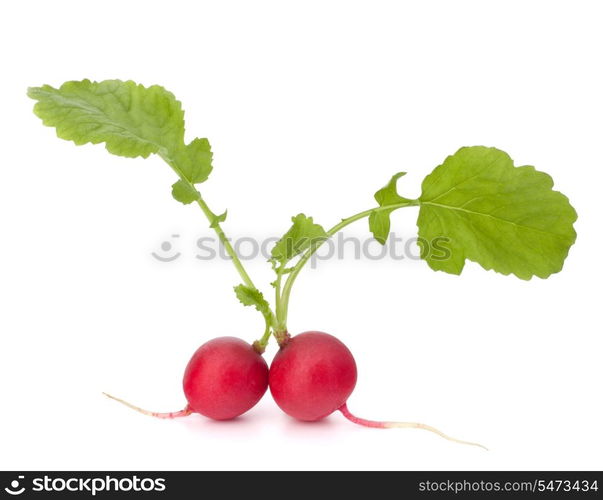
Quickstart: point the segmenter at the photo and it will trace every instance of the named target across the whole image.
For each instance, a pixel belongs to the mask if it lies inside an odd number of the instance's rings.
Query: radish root
[[[485,450],[489,449],[478,443],[461,440],[451,437],[439,430],[431,426],[425,424],[412,422],[386,422],[367,420],[353,415],[349,410],[345,402],[339,409],[343,416],[353,423],[364,426],[374,428],[388,429],[389,428],[411,428],[422,429],[434,433],[447,440],[462,444],[480,447]]]
[[[141,408],[121,399],[104,392],[102,393],[108,398],[118,402],[136,411],[145,415],[150,416],[157,418],[164,419],[170,419],[189,416],[193,411],[188,405],[182,410],[174,412],[168,412],[164,413],[158,412],[152,412]]]

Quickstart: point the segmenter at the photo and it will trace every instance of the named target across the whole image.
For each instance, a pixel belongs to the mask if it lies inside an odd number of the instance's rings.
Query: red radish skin
[[[188,404],[182,411],[165,413],[153,412],[140,408],[118,398],[105,394],[108,397],[144,414],[158,418],[168,419],[187,416],[194,412],[216,420],[226,420],[234,418],[248,411],[262,398],[268,387],[268,366],[263,357],[255,351],[251,345],[240,339],[233,337],[219,337],[204,344],[194,353],[185,370],[183,381],[183,388]]]
[[[257,404],[267,390],[268,384],[268,366],[263,357],[255,351],[251,345],[240,339],[233,337],[220,337],[207,342],[196,351],[186,368],[183,381],[184,392],[191,410],[216,420],[227,420],[243,414]]]
[[[411,422],[387,422],[367,420],[357,417],[350,412],[346,403],[355,386],[357,378],[357,370],[355,361],[349,349],[338,339],[324,332],[310,331],[291,337],[285,336],[281,348],[275,357],[270,367],[269,382],[270,391],[275,401],[284,412],[293,417],[305,421],[317,421],[338,410],[351,422],[367,427],[384,429],[393,428],[415,428],[429,431],[453,442],[487,448],[477,443],[455,439],[435,428],[426,424]]]
[[[314,421],[322,419],[337,410],[345,403],[355,387],[357,376],[356,364],[350,351],[343,343],[333,336],[322,332],[310,331],[289,338],[273,359],[270,370],[269,384],[271,393],[278,406],[289,415],[302,421]]]

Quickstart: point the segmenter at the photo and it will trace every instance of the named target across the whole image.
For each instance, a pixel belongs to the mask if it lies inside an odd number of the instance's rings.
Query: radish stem
[[[344,219],[326,232],[327,238],[319,241],[312,245],[303,255],[291,271],[289,276],[284,285],[276,309],[276,315],[278,319],[278,326],[279,330],[287,330],[287,320],[289,300],[292,287],[300,271],[311,257],[320,247],[325,241],[350,224],[356,221],[370,216],[373,212],[377,212],[410,206],[419,206],[419,200],[409,200],[409,201],[397,204],[376,207],[359,213]]]

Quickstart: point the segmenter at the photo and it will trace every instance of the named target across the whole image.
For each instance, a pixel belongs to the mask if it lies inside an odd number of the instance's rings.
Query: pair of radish
[[[242,305],[256,308],[265,321],[264,335],[252,345],[236,338],[224,337],[211,340],[198,349],[186,368],[183,386],[188,403],[184,410],[171,413],[152,413],[119,400],[140,412],[162,418],[173,418],[198,413],[217,420],[232,419],[251,409],[269,388],[278,406],[290,416],[307,421],[319,420],[338,410],[349,420],[360,425],[379,428],[402,427],[421,428],[457,442],[476,444],[453,439],[430,426],[414,423],[367,421],[351,414],[345,403],[355,387],[357,372],[354,358],[345,345],[331,335],[314,331],[289,337],[287,319],[291,290],[300,271],[324,242],[354,222],[368,219],[369,229],[376,241],[385,244],[391,232],[390,214],[401,208],[418,208],[418,241],[422,242],[421,257],[432,269],[456,275],[461,274],[467,260],[475,262],[486,269],[528,280],[535,276],[544,279],[560,271],[576,236],[573,224],[578,216],[566,196],[555,190],[550,176],[528,165],[516,166],[510,156],[499,149],[481,146],[462,147],[423,179],[420,197],[413,199],[399,195],[396,183],[406,172],[398,172],[373,196],[378,205],[343,219],[328,230],[303,213],[291,218],[293,224],[272,249],[270,261],[277,278],[272,283],[275,294],[274,310],[254,284],[221,226],[228,214],[213,212],[197,188],[208,179],[213,169],[211,148],[208,139],[197,138],[185,143],[184,112],[180,103],[171,92],[158,85],[146,87],[132,81],[108,80],[97,82],[84,80],[66,82],[57,89],[47,85],[28,89],[28,95],[37,101],[34,111],[46,125],[55,127],[57,135],[78,145],[104,143],[110,153],[125,157],[147,157],[153,153],[162,158],[178,177],[172,188],[172,198],[185,205],[197,204],[214,230],[242,280],[233,290]],[[280,348],[269,369],[261,354],[272,336],[279,342]]]
[[[183,388],[188,404],[183,410],[166,413],[150,412],[113,396],[106,395],[146,415],[169,419],[197,413],[216,420],[232,419],[248,411],[259,402],[269,387],[274,400],[281,409],[290,416],[303,421],[318,421],[338,410],[350,421],[367,427],[382,428],[403,427],[429,430],[447,439],[465,444],[481,445],[452,438],[432,427],[424,424],[407,422],[378,422],[358,418],[349,412],[346,403],[356,384],[357,370],[353,355],[343,343],[332,335],[317,331],[308,331],[292,337],[285,336],[280,343],[280,348],[269,367],[262,355],[251,345],[237,337],[218,337],[202,345],[193,355],[186,368],[183,379]]]

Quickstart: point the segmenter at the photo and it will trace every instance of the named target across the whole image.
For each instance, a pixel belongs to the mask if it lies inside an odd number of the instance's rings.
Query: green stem
[[[260,354],[264,352],[272,333],[272,324],[273,322],[271,317],[265,315],[265,330],[263,335],[260,339],[255,341],[253,344],[254,349]]]
[[[216,218],[215,214],[211,210],[200,194],[197,202],[200,207],[210,222],[210,226],[214,229],[226,251],[231,258],[233,263],[245,285],[253,289],[257,289],[246,271],[239,258]],[[269,341],[272,331],[273,323],[275,323],[275,315],[270,309],[269,314],[264,315],[265,323],[265,329],[262,337],[254,342],[253,346],[256,351],[262,355]],[[279,279],[279,286],[278,290],[280,291],[280,276]]]
[[[214,230],[227,253],[231,258],[234,265],[244,284],[248,287],[257,290],[257,289],[244,267],[235,250],[225,234],[215,213],[210,209],[208,205],[197,190],[194,184],[190,182],[171,158],[167,155],[161,154],[162,158],[174,171],[182,181],[198,194],[197,203],[210,223],[210,227]],[[260,340],[256,340],[253,344],[254,349],[259,353],[263,353],[268,342],[272,331],[275,315],[270,308],[267,314],[264,314],[265,324],[265,330],[263,335]]]
[[[354,222],[369,216],[374,212],[380,212],[386,210],[390,211],[403,207],[420,205],[418,200],[411,200],[407,202],[373,208],[359,213],[344,219],[327,231],[327,238],[317,242],[306,251],[294,267],[284,285],[277,310],[278,323],[279,327],[286,331],[289,301],[292,287],[297,277],[304,266],[325,241],[347,226]]]
[[[256,288],[241,262],[238,256],[217,220],[215,220],[216,216],[210,209],[207,204],[199,194],[197,202],[203,212],[209,220],[221,243],[224,247],[227,253],[231,258],[234,265],[245,285],[251,288]]]
[[[275,286],[275,298],[276,320],[276,326],[277,331],[280,323],[280,312],[281,306],[280,307],[281,298],[281,292],[282,274],[277,270],[277,278],[274,284]]]
[[[227,253],[231,258],[235,267],[243,281],[245,285],[251,288],[256,289],[256,288],[227,237],[221,227],[216,215],[214,214],[198,192],[194,184],[189,181],[172,159],[168,153],[159,153],[163,160],[171,167],[181,180],[189,186],[193,190],[198,193],[197,203],[210,223],[210,227],[213,228]]]

